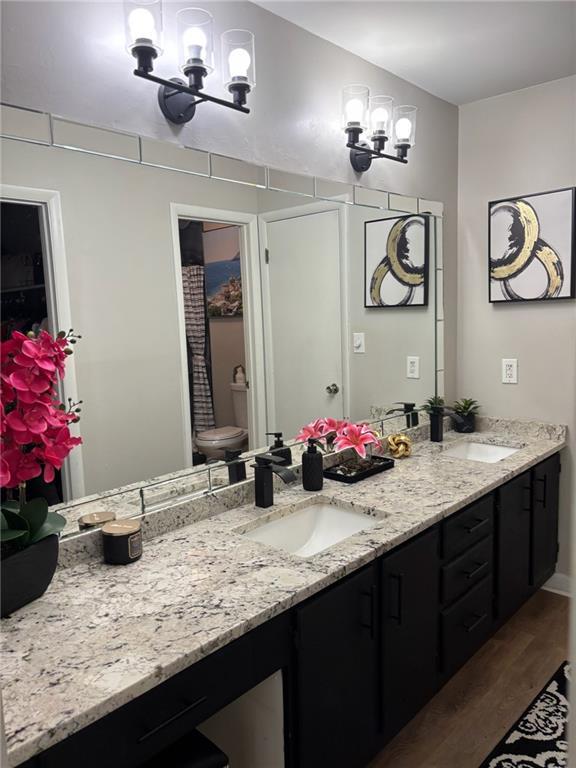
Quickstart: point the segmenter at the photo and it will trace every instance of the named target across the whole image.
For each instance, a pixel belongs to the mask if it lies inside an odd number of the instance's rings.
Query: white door
[[[319,417],[343,418],[341,293],[340,280],[340,223],[337,209],[297,216],[267,222],[265,226],[267,251],[263,255],[265,323],[268,431],[283,431],[286,438],[293,437],[303,425]]]

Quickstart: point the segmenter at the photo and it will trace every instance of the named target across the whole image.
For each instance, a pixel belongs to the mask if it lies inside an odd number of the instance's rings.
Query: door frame
[[[248,389],[248,429],[251,449],[265,444],[265,426],[266,422],[265,397],[260,396],[265,392],[262,313],[257,215],[243,212],[178,203],[171,203],[170,207],[173,247],[173,264],[177,301],[177,316],[180,350],[181,407],[185,425],[183,449],[186,460],[192,461],[193,446],[189,392],[184,302],[181,271],[181,259],[178,220],[182,218],[240,226],[240,254],[242,278],[244,336]]]
[[[66,257],[60,192],[53,190],[0,184],[0,197],[3,202],[34,205],[41,209],[41,219],[47,302],[53,321],[55,333],[58,329],[73,328],[67,261]],[[85,481],[82,445],[80,444],[71,453],[64,463],[62,469],[62,485],[66,503],[85,496]],[[78,399],[77,372],[74,354],[67,358],[66,375],[59,388],[64,403],[69,397],[74,401]]]
[[[258,216],[258,224],[261,247],[260,262],[262,297],[264,358],[268,361],[265,368],[266,388],[266,427],[272,422],[275,412],[273,356],[271,352],[272,342],[271,305],[272,300],[268,272],[265,268],[268,245],[267,223],[333,211],[337,212],[339,233],[339,274],[340,290],[342,403],[344,418],[350,418],[350,379],[349,334],[348,257],[348,225],[347,208],[343,208],[341,203],[337,205],[329,201],[318,201],[316,202],[264,213]]]

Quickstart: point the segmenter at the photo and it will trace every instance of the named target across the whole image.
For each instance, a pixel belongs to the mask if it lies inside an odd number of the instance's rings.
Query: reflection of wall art
[[[420,215],[409,215],[400,217],[388,218],[365,222],[365,299],[364,304],[365,308],[385,307],[426,306],[428,303],[429,217]]]
[[[571,188],[544,193],[489,202],[489,298],[492,303],[576,298],[576,222],[575,189]]]
[[[208,317],[239,317],[243,316],[241,270],[240,255],[239,252],[234,259],[209,262],[205,263],[205,272]]]

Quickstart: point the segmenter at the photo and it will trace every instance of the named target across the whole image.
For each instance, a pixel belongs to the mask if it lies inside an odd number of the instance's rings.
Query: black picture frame
[[[429,306],[429,278],[430,246],[430,214],[407,214],[403,215],[387,216],[364,222],[364,273],[363,288],[364,298],[363,303],[365,309],[407,309],[411,308],[416,309]],[[423,290],[423,299],[417,303],[411,301],[401,302],[394,304],[385,304],[367,303],[368,287],[368,256],[367,249],[369,225],[378,224],[384,222],[401,222],[418,220],[422,222],[424,227],[424,250],[422,262]],[[385,248],[385,255],[378,265],[382,265],[387,257]],[[399,283],[404,284],[396,278]],[[409,293],[408,287],[407,298]]]
[[[490,304],[505,305],[510,304],[574,300],[576,296],[576,187],[565,187],[557,189],[520,195],[494,200],[488,202],[488,257],[487,264],[488,298]],[[508,203],[515,204],[519,201],[523,201],[538,197],[539,198],[566,192],[571,193],[570,212],[568,226],[570,226],[569,245],[570,252],[564,258],[562,254],[556,254],[564,266],[567,262],[570,266],[569,294],[560,296],[549,296],[523,297],[511,295],[511,297],[493,298],[492,291],[493,284],[505,281],[495,280],[492,276],[493,261],[492,256],[492,212],[495,206]],[[531,257],[530,262],[516,274],[520,274],[527,268],[534,257]],[[546,244],[544,232],[542,241]]]

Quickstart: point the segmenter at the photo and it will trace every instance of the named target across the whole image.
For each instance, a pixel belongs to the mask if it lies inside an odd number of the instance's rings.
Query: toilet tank
[[[234,416],[234,425],[244,429],[248,429],[247,404],[247,388],[246,383],[231,383],[230,385],[232,397],[232,401]]]

